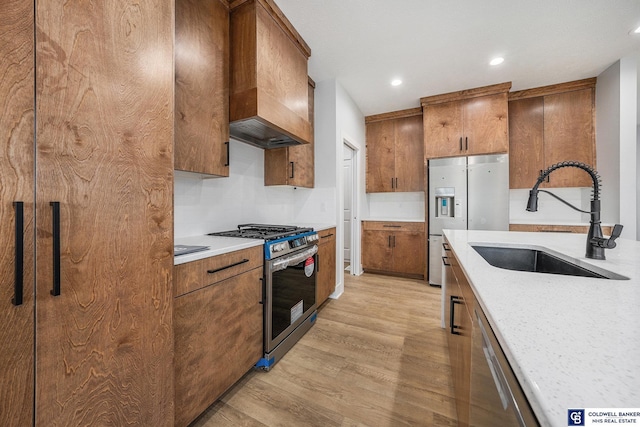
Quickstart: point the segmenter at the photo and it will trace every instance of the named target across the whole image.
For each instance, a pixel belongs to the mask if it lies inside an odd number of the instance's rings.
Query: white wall
[[[637,90],[638,68],[636,55],[623,58],[604,71],[598,78],[596,89],[596,117],[598,170],[603,179],[602,196],[602,206],[603,222],[616,222],[625,225],[623,233],[624,238],[639,239],[638,231],[639,229],[637,185],[638,181],[637,128]]]
[[[425,192],[409,192],[407,193],[372,193],[366,194],[369,218],[374,219],[389,219],[425,221]]]

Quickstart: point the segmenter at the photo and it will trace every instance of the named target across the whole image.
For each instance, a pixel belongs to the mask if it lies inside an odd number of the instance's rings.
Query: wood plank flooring
[[[357,277],[345,274],[345,292],[338,300],[329,300],[321,307],[315,326],[268,372],[252,370],[191,425],[200,427],[227,426],[373,426],[380,427],[403,426],[457,426],[454,397],[445,331],[440,326],[440,289],[425,285],[423,281],[368,274]]]

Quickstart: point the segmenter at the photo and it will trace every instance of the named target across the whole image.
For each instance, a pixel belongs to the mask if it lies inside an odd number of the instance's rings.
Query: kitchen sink
[[[492,266],[504,269],[521,271],[565,275],[604,279],[623,280],[629,280],[629,278],[595,266],[587,265],[579,260],[541,248],[514,247],[482,245],[472,244],[473,249],[485,259]]]

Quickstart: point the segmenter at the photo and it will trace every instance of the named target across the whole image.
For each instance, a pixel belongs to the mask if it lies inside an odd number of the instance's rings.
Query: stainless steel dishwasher
[[[479,427],[493,427],[497,426],[506,427],[525,427],[540,426],[524,395],[486,318],[480,308],[476,307],[474,313],[476,324],[473,331],[472,347],[470,407],[470,426]]]

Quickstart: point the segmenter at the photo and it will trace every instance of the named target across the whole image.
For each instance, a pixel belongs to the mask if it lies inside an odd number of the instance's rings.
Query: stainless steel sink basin
[[[604,279],[623,280],[628,280],[629,278],[595,266],[587,265],[579,260],[575,260],[567,256],[538,248],[513,247],[495,246],[476,244],[471,245],[491,266],[510,270],[554,274]]]

